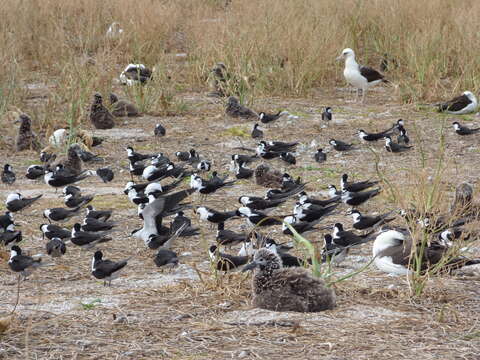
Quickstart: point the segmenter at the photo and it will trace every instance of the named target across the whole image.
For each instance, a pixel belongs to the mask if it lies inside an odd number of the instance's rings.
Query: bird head
[[[345,60],[349,58],[354,58],[355,56],[354,52],[353,50],[349,48],[345,48],[342,52],[336,59],[338,61]]]

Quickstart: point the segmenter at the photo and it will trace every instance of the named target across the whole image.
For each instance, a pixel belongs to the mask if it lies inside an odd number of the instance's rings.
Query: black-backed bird
[[[127,265],[129,258],[118,262],[114,262],[110,260],[104,260],[102,251],[96,251],[92,260],[92,265],[91,269],[92,271],[92,275],[96,278],[104,281],[104,287],[108,281],[108,286],[110,286],[112,281],[120,276],[120,271]]]
[[[43,194],[41,194],[32,198],[25,198],[19,193],[10,193],[7,197],[5,203],[7,210],[11,212],[17,212],[22,210],[30,206],[35,202],[42,197]]]
[[[337,151],[345,151],[352,150],[353,148],[353,144],[349,144],[339,140],[331,139],[330,141],[329,139],[329,144]]]
[[[401,125],[398,125],[397,128],[399,132],[399,134],[397,138],[397,142],[400,144],[405,144],[405,145],[409,144],[410,140],[407,133],[406,129]]]
[[[356,192],[342,191],[341,196],[341,198],[342,202],[348,205],[353,206],[358,206],[362,204],[368,200],[378,195],[380,191],[380,189],[375,189],[373,190],[361,192]]]
[[[101,220],[106,221],[110,218],[112,214],[112,210],[95,210],[93,206],[89,205],[85,208],[87,209],[86,217],[89,218],[89,217]]]
[[[358,97],[358,92],[362,89],[362,103],[364,102],[367,92],[369,88],[382,82],[388,82],[382,74],[370,67],[364,66],[358,64],[355,59],[355,54],[353,50],[349,48],[345,48],[337,59],[338,60],[345,59],[345,67],[343,73],[346,81],[352,86],[357,89],[357,99]]]
[[[77,207],[72,209],[60,208],[52,208],[44,210],[43,215],[46,218],[50,221],[60,222],[65,221],[78,214],[81,208],[82,207]]]
[[[22,233],[23,232],[15,230],[15,227],[13,223],[5,227],[4,231],[0,232],[0,244],[6,247],[10,245],[12,243],[18,243],[22,241],[23,240]]]
[[[365,190],[369,188],[378,184],[378,181],[372,181],[366,180],[368,181],[352,182],[348,182],[348,176],[347,174],[343,174],[340,182],[342,191],[345,190],[351,192],[357,192]]]
[[[14,223],[14,219],[13,215],[10,211],[6,211],[3,215],[0,215],[0,231],[6,231],[7,227]]]
[[[92,232],[106,231],[110,230],[117,225],[117,223],[110,221],[104,221],[100,220],[90,217],[86,217],[83,222],[81,228],[83,231]]]
[[[41,266],[42,258],[36,258],[25,255],[23,255],[20,247],[16,245],[11,247],[10,254],[10,258],[8,262],[9,267],[12,271],[22,274],[25,280],[36,268]]]
[[[330,197],[332,198],[325,200],[316,199],[311,197],[308,197],[307,192],[303,191],[299,193],[299,203],[303,205],[303,204],[310,203],[317,206],[324,207],[330,204],[341,201],[339,196]]]
[[[253,210],[248,207],[240,207],[237,211],[237,216],[242,217],[246,219],[248,224],[254,227],[257,226],[265,226],[278,225],[282,224],[282,221],[275,218],[269,216],[257,210]]]
[[[28,179],[33,180],[35,180],[43,176],[45,172],[45,170],[44,166],[40,165],[30,165],[27,169],[25,177]]]
[[[480,128],[469,128],[465,126],[463,126],[458,122],[456,121],[452,123],[452,125],[455,131],[455,133],[462,136],[469,135],[476,133],[480,131]]]
[[[220,245],[229,246],[231,246],[239,244],[243,242],[247,239],[247,234],[243,233],[237,233],[233,231],[229,230],[225,230],[225,223],[222,222],[217,224],[216,240]]]
[[[323,121],[331,121],[333,117],[332,107],[325,107],[322,112],[321,117]]]
[[[209,256],[211,261],[214,265],[217,270],[223,271],[227,271],[235,269],[240,267],[244,265],[248,262],[249,258],[248,256],[238,256],[226,254],[218,251],[217,245],[212,245],[209,249]]]
[[[394,211],[389,212],[381,215],[375,216],[366,216],[361,214],[358,210],[350,209],[347,213],[347,215],[351,215],[353,219],[353,228],[359,230],[363,230],[374,226],[376,227],[382,224],[384,224],[394,220],[394,217],[390,217]]]
[[[252,130],[251,135],[252,138],[255,139],[259,138],[263,138],[264,134],[262,130],[260,129],[259,128],[259,124],[257,123],[255,123]]]
[[[475,112],[478,106],[478,101],[476,97],[473,93],[469,91],[464,91],[461,96],[456,97],[449,101],[442,103],[438,104],[438,108],[439,112],[446,112],[452,114],[458,115],[471,113]]]
[[[154,135],[158,137],[162,137],[166,135],[166,130],[160,123],[156,124],[154,131]]]
[[[2,183],[4,183],[10,185],[14,183],[16,179],[16,176],[13,170],[13,168],[10,164],[6,164],[5,163],[4,168],[1,174],[1,179]]]
[[[108,236],[112,231],[96,232],[92,232],[82,231],[80,223],[75,223],[72,229],[71,236],[71,243],[80,247],[84,249],[89,249],[94,248],[97,244],[107,242],[112,240],[112,238]]]
[[[384,131],[385,132],[373,133],[368,133],[361,129],[357,131],[357,133],[359,137],[362,141],[369,142],[377,141],[384,138],[386,135],[390,133],[390,130]]]
[[[345,259],[348,254],[349,247],[342,246],[337,244],[334,244],[332,236],[329,234],[324,234],[324,245],[322,249],[322,262],[326,263],[337,264],[341,263]]]
[[[336,223],[333,228],[332,235],[332,239],[334,244],[345,247],[356,246],[367,242],[373,239],[372,235],[374,232],[372,231],[366,234],[358,235],[354,233],[349,231],[345,231],[341,223]]]
[[[386,148],[387,152],[398,153],[404,152],[409,150],[413,147],[412,146],[400,145],[402,144],[394,143],[392,140],[390,136],[385,136],[385,150]]]
[[[238,162],[238,165],[235,171],[235,177],[238,179],[247,179],[252,177],[254,173],[254,170],[246,168],[243,162]]]
[[[260,197],[248,196],[240,196],[238,200],[242,205],[250,208],[254,210],[264,210],[274,208],[282,204],[287,200],[285,199],[276,199],[272,200],[268,199],[264,199]]]
[[[70,238],[71,234],[71,230],[66,229],[54,224],[42,224],[40,225],[40,229],[42,232],[43,236],[51,240],[51,239],[55,238],[66,239]]]
[[[215,224],[222,223],[229,219],[237,216],[237,214],[236,210],[232,211],[224,212],[220,212],[210,208],[204,206],[200,206],[195,209],[195,213],[198,215],[201,220],[210,222]]]
[[[152,70],[147,67],[143,64],[137,64],[129,63],[122,72],[119,77],[120,81],[123,85],[131,86],[137,84],[144,84],[148,81],[152,79],[154,69]]]
[[[327,156],[326,153],[324,153],[322,148],[320,148],[315,152],[313,157],[316,162],[321,163],[325,162],[327,160]]]
[[[289,115],[287,111],[280,111],[276,113],[271,113],[271,114],[263,112],[260,112],[258,115],[259,118],[262,123],[269,123],[274,121],[285,115]]]
[[[78,175],[64,175],[58,172],[54,172],[51,170],[47,170],[44,176],[44,180],[46,184],[51,186],[55,188],[62,187],[66,185],[75,183],[84,179],[88,177],[88,174],[83,173]]]
[[[289,164],[294,165],[296,164],[296,159],[294,155],[292,153],[288,152],[282,152],[284,153],[280,153],[280,159]]]

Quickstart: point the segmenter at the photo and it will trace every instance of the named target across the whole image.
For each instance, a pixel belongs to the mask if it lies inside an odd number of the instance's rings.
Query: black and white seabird
[[[331,121],[333,117],[332,108],[330,107],[325,107],[322,112],[321,117],[323,121]]]
[[[264,199],[260,197],[248,196],[240,196],[238,200],[242,205],[250,208],[253,210],[264,210],[274,208],[282,204],[287,200],[285,199],[274,199],[272,200],[268,199]]]
[[[13,223],[5,227],[5,231],[0,232],[0,244],[6,247],[8,246],[12,243],[18,243],[22,241],[23,240],[22,233],[21,231],[17,231],[15,230],[15,226]]]
[[[61,208],[52,208],[44,210],[43,215],[43,216],[51,221],[62,222],[62,221],[66,221],[72,217],[78,214],[81,208],[82,207],[77,207],[70,210],[71,209]]]
[[[476,97],[473,93],[469,91],[464,91],[461,96],[456,97],[449,101],[439,104],[439,111],[457,115],[466,114],[475,112],[478,106],[478,101]]]
[[[254,139],[263,138],[264,134],[262,130],[260,129],[259,128],[259,124],[257,123],[255,123],[252,130],[251,135],[252,138]]]
[[[292,231],[290,229],[287,225],[288,223],[298,234],[302,234],[314,231],[318,231],[319,229],[315,227],[315,226],[317,222],[312,222],[300,221],[294,216],[289,215],[283,219],[284,221],[282,224],[282,233],[286,235],[293,235]]]
[[[268,190],[265,196],[265,199],[275,200],[278,199],[286,199],[291,197],[295,195],[304,190],[305,186],[305,184],[304,184],[297,186],[289,190],[273,189]]]
[[[51,170],[47,170],[44,176],[44,180],[46,184],[51,186],[55,188],[62,187],[66,185],[75,183],[84,179],[88,177],[88,174],[85,173],[77,175],[64,175],[58,172],[54,172]]]
[[[343,174],[341,178],[341,187],[342,191],[345,190],[351,192],[357,192],[365,190],[369,188],[378,184],[378,181],[363,181],[352,183],[354,182],[348,182],[348,176],[347,174]]]
[[[85,208],[87,209],[86,217],[89,218],[93,218],[101,220],[106,221],[110,218],[112,214],[112,210],[95,210],[93,206],[89,205]]]
[[[129,63],[122,72],[119,77],[120,81],[123,85],[131,86],[137,84],[145,84],[147,81],[152,79],[153,72],[143,64],[135,64]]]
[[[218,251],[217,245],[212,245],[209,249],[209,255],[210,259],[215,266],[216,269],[222,271],[227,271],[235,269],[240,267],[244,265],[248,262],[249,258],[248,256],[237,256],[223,253]]]
[[[470,135],[476,133],[480,131],[480,128],[469,128],[465,126],[463,126],[458,122],[453,122],[452,124],[456,134],[463,136],[468,135]]]
[[[349,84],[357,89],[357,99],[359,90],[362,90],[362,102],[364,102],[367,92],[369,88],[382,82],[388,82],[382,74],[370,67],[362,66],[357,63],[355,59],[355,54],[353,50],[349,48],[347,48],[342,51],[341,55],[336,60],[345,60],[345,67],[343,72],[345,79]]]
[[[335,199],[337,200],[340,195],[341,197],[342,192],[337,190],[336,186],[332,184],[331,184],[329,185],[328,186],[328,193],[330,197],[330,199]]]
[[[359,137],[362,141],[369,142],[377,141],[384,138],[385,136],[391,132],[390,130],[384,131],[385,132],[373,133],[368,133],[363,130],[364,129],[359,129],[357,133]]]
[[[348,205],[353,206],[358,206],[362,204],[368,200],[378,195],[380,191],[380,189],[373,189],[375,190],[360,192],[356,192],[342,191],[341,196],[341,198],[342,202]]]
[[[394,211],[389,212],[381,215],[375,216],[365,216],[361,214],[358,210],[350,209],[347,213],[347,215],[351,215],[353,219],[353,228],[360,230],[364,230],[371,227],[376,227],[383,224],[393,221],[395,217],[390,217]]]
[[[22,210],[30,206],[35,202],[42,197],[43,194],[41,194],[32,198],[25,198],[19,193],[10,193],[7,197],[5,203],[7,210],[11,212],[17,212]]]
[[[41,266],[42,258],[36,258],[25,255],[22,254],[21,248],[16,245],[13,245],[10,251],[10,258],[8,262],[9,267],[12,271],[20,273],[25,279],[37,268]]]
[[[282,262],[283,267],[299,267],[303,266],[307,263],[311,263],[311,259],[304,260],[279,249],[279,247],[276,242],[272,239],[267,239],[265,242],[265,248],[277,254],[280,258]]]
[[[372,235],[374,231],[362,235],[358,235],[354,233],[349,231],[345,231],[341,223],[335,223],[332,234],[333,243],[340,246],[347,247],[359,245],[367,242],[373,239]]]
[[[342,246],[337,244],[333,243],[333,237],[329,234],[324,234],[324,245],[322,249],[322,262],[325,263],[335,264],[339,264],[344,261],[347,255],[348,255],[349,247]]]
[[[274,121],[285,115],[286,115],[290,114],[286,111],[279,111],[279,112],[271,114],[263,112],[260,112],[258,115],[259,118],[262,123],[269,123]]]
[[[303,205],[304,204],[310,203],[317,206],[324,207],[333,203],[338,202],[340,201],[340,197],[338,196],[331,197],[330,199],[324,200],[317,199],[309,197],[305,191],[302,191],[299,195],[299,203]],[[336,193],[336,188],[335,191]]]
[[[156,235],[151,233],[148,238],[145,242],[149,249],[157,249],[161,247],[165,249],[170,249],[174,241],[179,237],[180,237],[182,232],[188,225],[184,224],[174,232],[166,227],[162,227],[161,231]]]
[[[325,162],[327,160],[327,156],[326,153],[324,153],[322,148],[318,148],[313,157],[316,162],[321,163]]]
[[[92,232],[107,231],[113,229],[117,224],[117,223],[110,221],[104,221],[96,219],[92,217],[86,217],[83,222],[81,228],[83,231]]]
[[[294,214],[297,219],[301,221],[308,222],[317,222],[324,217],[328,215],[332,215],[332,213],[336,208],[339,204],[335,203],[328,206],[324,207],[319,206],[308,203],[301,204],[297,202],[294,208]]]
[[[1,179],[2,183],[4,183],[10,185],[14,183],[16,179],[16,176],[13,170],[13,168],[10,164],[6,164],[5,163],[4,168],[1,174]]]
[[[219,212],[213,209],[204,206],[200,206],[195,209],[195,213],[199,216],[200,219],[204,221],[208,221],[215,224],[222,223],[229,219],[234,217],[237,216],[237,211]]]
[[[385,150],[386,148],[387,152],[398,153],[404,152],[409,150],[413,147],[399,144],[393,142],[390,136],[385,136]]]
[[[67,229],[54,224],[42,224],[40,225],[40,229],[42,232],[44,237],[45,237],[51,240],[51,239],[55,238],[66,239],[70,238],[71,234],[71,231]]]
[[[104,281],[104,287],[108,283],[109,287],[111,285],[111,281],[119,277],[120,275],[120,271],[126,266],[129,259],[126,259],[118,262],[114,262],[110,260],[103,260],[103,253],[100,251],[96,251],[92,260],[92,275],[96,278]]]
[[[142,154],[135,151],[132,146],[127,146],[126,149],[128,160],[133,163],[135,163],[141,161],[150,159],[156,155],[150,154]]]
[[[33,180],[35,180],[41,177],[45,174],[45,170],[44,166],[40,165],[30,165],[27,169],[25,177],[28,179]]]
[[[412,238],[406,233],[397,229],[383,229],[375,239],[372,250],[374,258],[374,263],[378,269],[389,274],[402,275],[406,275],[411,273],[412,269],[416,266],[414,258],[418,258],[412,252]],[[449,270],[480,263],[480,260],[471,260],[462,256],[451,259],[447,261],[445,258],[449,252],[449,248],[435,244],[423,246],[417,246],[417,249],[423,248],[423,255],[421,258],[421,269],[424,271],[444,261],[444,263],[441,268]]]
[[[216,237],[216,241],[221,245],[227,246],[231,246],[239,244],[247,240],[247,234],[243,233],[237,233],[233,231],[229,230],[225,230],[225,223],[221,222],[223,223],[218,223]]]
[[[14,221],[13,214],[9,211],[7,211],[3,214],[5,215],[0,215],[0,231],[6,231],[7,227],[14,223]]]
[[[330,138],[329,143],[336,151],[347,151],[353,149],[353,144],[349,144],[339,140],[331,139]]]
[[[403,144],[408,145],[410,141],[406,130],[402,125],[398,125],[397,128],[399,132],[399,134],[397,138],[397,142],[400,144]]]
[[[238,165],[235,171],[235,175],[237,179],[248,179],[252,177],[254,173],[254,170],[246,168],[243,162],[238,162]]]
[[[107,236],[111,233],[111,231],[97,232],[92,232],[82,231],[80,223],[75,223],[72,229],[71,236],[71,242],[76,245],[84,249],[90,249],[96,246],[97,244],[107,242],[112,240],[112,238]]]
[[[302,191],[306,184],[301,182],[301,178],[299,177],[298,176],[296,180],[291,177],[288,173],[284,173],[282,176],[282,181],[281,190],[284,191],[291,191],[302,188]]]
[[[72,194],[69,194],[64,197],[64,202],[66,206],[70,208],[74,208],[85,205],[92,201],[94,197],[93,195],[81,196],[76,196]]]
[[[166,130],[160,123],[156,124],[154,131],[154,135],[158,137],[162,137],[166,135]]]
[[[215,192],[219,189],[224,187],[231,186],[236,182],[232,181],[225,182],[222,180],[221,182],[217,181],[205,180],[196,174],[193,174],[191,178],[191,188],[200,193],[205,195],[210,194]]]
[[[249,224],[254,227],[257,226],[264,226],[279,225],[283,223],[282,221],[275,218],[270,217],[267,215],[257,210],[253,210],[248,207],[240,207],[237,211],[237,216],[245,218]]]
[[[46,243],[46,251],[48,255],[55,258],[56,257],[60,257],[66,253],[66,246],[64,242],[59,238],[55,237]]]
[[[288,152],[282,152],[284,153],[280,153],[280,159],[289,164],[294,165],[296,164],[296,159],[294,155],[292,153]]]

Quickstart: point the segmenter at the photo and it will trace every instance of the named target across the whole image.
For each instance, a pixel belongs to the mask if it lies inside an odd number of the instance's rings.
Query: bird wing
[[[365,66],[361,66],[360,69],[360,74],[367,79],[367,82],[372,82],[378,80],[383,80],[384,78],[384,76],[374,69],[370,67]]]
[[[469,98],[465,95],[461,95],[451,100],[446,102],[439,105],[439,110],[442,111],[459,111],[470,104],[471,102]]]
[[[156,228],[156,219],[158,215],[162,216],[166,212],[174,208],[177,204],[183,200],[195,191],[195,189],[187,189],[171,194],[159,197],[151,203],[146,206],[142,213],[145,220],[145,228]]]

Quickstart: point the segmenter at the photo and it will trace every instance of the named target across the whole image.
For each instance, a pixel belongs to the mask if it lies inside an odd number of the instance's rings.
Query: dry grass
[[[157,69],[157,80],[144,94],[128,93],[145,111],[176,113],[183,106],[174,100],[177,90],[203,88],[212,65],[219,61],[225,62],[232,76],[244,82],[241,93],[248,102],[261,95],[307,95],[315,88],[343,84],[341,66],[332,61],[345,46],[354,48],[363,62],[377,67],[384,53],[397,60],[399,67],[391,70],[388,75],[398,86],[397,97],[399,101],[435,100],[458,93],[466,89],[477,90],[479,86],[480,61],[475,52],[479,45],[478,19],[470,15],[480,11],[480,4],[465,2],[453,5],[450,0],[431,0],[425,3],[413,0],[397,1],[292,1],[288,0],[244,1],[193,1],[109,0],[101,2],[90,0],[56,2],[52,0],[28,0],[20,2],[5,1],[0,4],[0,41],[3,45],[1,59],[4,65],[0,80],[0,114],[15,106],[35,116],[37,128],[47,133],[53,127],[64,126],[70,122],[75,125],[84,121],[91,94],[96,91],[109,93],[113,81],[128,62],[140,62]],[[33,102],[25,88],[26,84],[40,82],[49,85],[48,101],[44,103]],[[106,29],[114,21],[119,22],[125,33],[118,39],[105,38]],[[180,53],[185,53],[187,57],[176,57]]]

